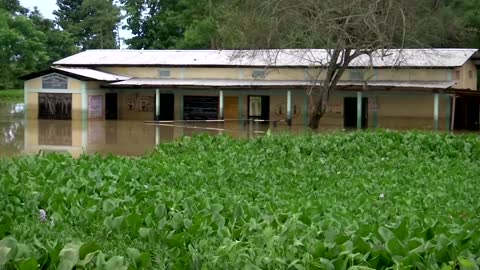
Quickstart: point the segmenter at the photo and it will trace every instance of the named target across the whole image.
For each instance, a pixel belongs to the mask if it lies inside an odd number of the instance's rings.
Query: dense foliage
[[[149,0],[119,0],[125,7],[127,18],[127,23],[126,28],[130,30],[134,36],[126,42],[130,48],[137,49],[167,49],[171,48],[188,49],[206,49],[219,48],[217,32],[222,15],[226,12],[221,10],[222,6],[228,1],[222,0],[171,0],[167,1]]]
[[[121,19],[120,12],[120,8],[115,5],[112,0],[57,0],[58,9],[54,13],[57,18],[55,22],[64,30],[72,35],[75,41],[75,44],[83,50],[92,49],[110,49],[120,47],[117,41],[118,33],[118,25]]]
[[[479,200],[480,140],[477,136],[457,136],[444,134],[384,132],[291,136],[267,136],[250,140],[234,140],[228,137],[186,137],[173,143],[161,145],[153,154],[138,158],[83,156],[77,159],[58,154],[0,160],[0,213],[0,266],[9,269],[34,269],[38,263],[45,269],[90,269],[96,266],[102,269],[303,269],[423,269],[477,269],[480,262]]]
[[[54,12],[55,20],[45,19],[37,9],[30,10],[20,5],[18,0],[0,0],[0,89],[21,87],[21,82],[16,77],[46,68],[54,61],[70,55],[79,50],[120,47],[118,33],[122,18],[126,18],[124,27],[133,33],[133,37],[125,41],[129,48],[138,49],[213,49],[263,47],[265,41],[271,42],[276,40],[274,35],[267,34],[273,29],[263,29],[270,26],[261,21],[261,17],[250,13],[239,4],[247,1],[231,0],[118,0],[57,0],[58,9]],[[424,38],[418,40],[416,47],[480,47],[480,39],[479,0],[432,0],[431,9],[417,16],[421,22],[412,22],[417,35]],[[309,47],[308,39],[291,40],[292,36],[277,38],[283,47]],[[291,29],[296,33],[303,33],[290,25],[281,29]],[[438,14],[436,21],[430,19],[430,13]],[[245,32],[252,36],[255,42],[244,37]],[[425,10],[418,8],[418,3],[413,6],[413,10]],[[254,10],[259,1],[252,1]],[[422,0],[421,3],[430,3],[430,0]],[[285,0],[284,2],[295,2],[295,0]]]
[[[57,29],[52,21],[43,17],[37,9],[29,10],[21,6],[17,0],[0,0],[0,89],[18,88],[22,87],[22,83],[17,78],[22,75],[47,68],[52,62],[71,54],[77,51],[71,38],[69,33],[61,30]]]

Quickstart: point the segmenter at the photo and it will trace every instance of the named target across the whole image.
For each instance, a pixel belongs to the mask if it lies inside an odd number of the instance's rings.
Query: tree
[[[141,1],[133,0],[121,0],[125,8],[127,15],[127,23],[126,28],[132,31],[134,37],[126,42],[130,48],[137,49],[166,49],[170,48],[193,49],[199,49],[218,48],[217,39],[218,15],[222,9],[221,6],[225,1],[219,0],[145,0]]]
[[[61,59],[76,53],[78,50],[70,33],[57,28],[54,22],[50,19],[44,18],[37,8],[36,6],[33,11],[30,12],[28,16],[35,26],[37,30],[41,31],[45,34],[47,39],[44,45],[47,51],[48,57],[48,61],[44,64],[44,68],[48,68],[54,61]]]
[[[445,4],[442,7],[444,8],[445,12],[449,12],[456,16],[465,23],[465,25],[471,29],[473,33],[468,37],[464,46],[468,46],[478,48],[480,47],[480,1],[476,0],[446,0],[441,3]]]
[[[0,89],[16,87],[20,87],[21,83],[17,78],[22,75],[32,72],[47,68],[54,61],[72,54],[76,51],[73,41],[67,33],[55,28],[54,24],[51,20],[44,18],[36,8],[32,12],[18,4],[18,2],[9,0],[10,3],[16,2],[16,5],[1,5],[8,8],[0,8],[0,64]]]
[[[117,40],[118,34],[117,28],[121,19],[120,8],[113,4],[113,0],[57,0],[58,10],[54,11],[56,18],[55,22],[64,30],[70,33],[75,41],[76,45],[83,50],[92,49],[99,49],[118,48],[118,44]]]
[[[28,9],[27,9],[20,5],[19,1],[17,0],[0,0],[0,9],[2,9],[7,12],[11,14],[20,14],[25,15],[28,13]]]
[[[225,17],[226,21],[220,31],[225,47],[254,49],[254,53],[272,53],[264,49],[305,48],[324,48],[327,53],[327,58],[311,58],[311,65],[317,67],[310,86],[306,93],[310,96],[312,112],[308,127],[318,129],[319,121],[326,111],[330,96],[351,62],[361,56],[386,55],[389,48],[424,47],[430,45],[458,42],[459,36],[444,36],[462,29],[461,23],[451,17],[445,20],[445,15],[435,8],[431,0],[274,0],[265,0],[261,2],[253,0],[233,1],[233,8]]]
[[[46,37],[44,33],[36,29],[34,24],[25,16],[12,14],[0,8],[0,62],[2,63],[0,66],[0,88],[8,88],[20,86],[16,78],[22,74],[35,71],[41,68],[44,63],[48,61],[48,55],[45,47]]]

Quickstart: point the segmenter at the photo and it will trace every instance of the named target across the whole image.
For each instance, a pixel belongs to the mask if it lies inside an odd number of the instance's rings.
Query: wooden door
[[[239,101],[237,96],[227,96],[225,97],[224,98],[224,119],[229,120],[235,119],[235,120],[239,119],[239,114],[238,103]]]

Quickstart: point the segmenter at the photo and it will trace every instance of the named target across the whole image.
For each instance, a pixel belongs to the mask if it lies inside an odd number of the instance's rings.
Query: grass
[[[23,102],[24,98],[24,91],[21,89],[18,89],[14,90],[0,90],[0,103],[9,103],[14,102],[19,103]]]
[[[84,156],[77,159],[57,154],[42,155],[0,160],[0,220],[0,268],[15,269],[39,264],[46,269],[150,269],[429,269],[477,269],[480,262],[480,203],[478,199],[480,167],[480,139],[476,136],[427,133],[378,131],[343,134],[291,136],[267,136],[251,140],[235,140],[228,137],[197,136],[162,145],[151,155],[139,158]],[[39,210],[46,210],[46,218],[39,215]]]

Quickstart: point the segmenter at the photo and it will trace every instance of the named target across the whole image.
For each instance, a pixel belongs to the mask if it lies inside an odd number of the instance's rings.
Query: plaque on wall
[[[44,76],[42,79],[42,88],[45,89],[68,89],[68,78],[57,74],[49,74],[51,75]]]
[[[103,119],[103,104],[104,104],[102,95],[92,95],[88,96],[88,118],[91,119],[99,119],[99,120]]]
[[[154,96],[148,95],[137,95],[133,96],[133,95],[127,99],[127,105],[128,111],[143,112],[153,112],[154,108]]]

